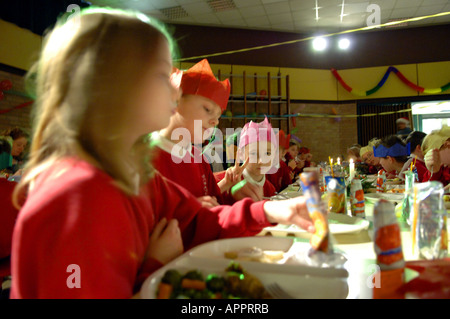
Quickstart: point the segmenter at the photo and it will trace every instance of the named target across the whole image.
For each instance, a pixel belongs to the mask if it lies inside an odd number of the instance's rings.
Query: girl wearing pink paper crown
[[[181,89],[182,95],[167,127],[151,134],[151,146],[155,152],[152,161],[153,166],[164,176],[189,190],[205,207],[214,207],[221,204],[233,204],[235,200],[228,191],[236,182],[241,181],[239,177],[246,165],[239,167],[238,164],[228,169],[221,180],[217,183],[209,162],[202,152],[201,146],[211,135],[219,122],[219,118],[226,108],[230,92],[230,80],[218,81],[215,77],[208,62],[205,58],[186,71],[175,70],[172,76],[173,84]],[[256,200],[263,199],[256,196],[256,189],[249,185],[237,193],[252,194],[252,198]],[[223,161],[223,158],[214,158],[213,160]],[[245,197],[241,196],[235,199]]]
[[[266,178],[266,174],[274,173],[278,168],[278,140],[271,126],[266,117],[261,123],[256,123],[252,121],[246,124],[241,132],[238,153],[241,160],[248,159],[248,163],[243,172],[242,177],[243,181],[260,187],[263,197],[270,197],[276,194],[276,190],[272,183]],[[240,188],[240,183],[232,187],[232,192]]]

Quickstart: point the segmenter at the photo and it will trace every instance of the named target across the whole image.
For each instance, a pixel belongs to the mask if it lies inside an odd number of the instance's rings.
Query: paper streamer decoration
[[[392,66],[389,66],[386,72],[380,82],[373,88],[364,92],[356,90],[349,86],[342,78],[339,74],[337,70],[333,68],[331,70],[332,73],[338,81],[343,87],[346,90],[354,95],[359,96],[368,96],[378,91],[385,83],[392,71],[403,83],[407,85],[414,90],[421,93],[431,94],[435,94],[443,92],[450,88],[450,82],[443,86],[439,88],[428,89],[417,85],[410,81],[396,68]]]
[[[30,101],[23,103],[12,108],[3,110],[0,110],[0,114],[4,114],[9,112],[15,109],[18,109],[23,108],[27,106],[32,104],[35,101]]]
[[[28,97],[25,93],[18,92],[11,90],[13,85],[11,81],[7,79],[0,81],[0,99],[1,101],[4,97],[4,93],[6,93],[21,96]],[[9,109],[0,110],[0,114],[5,114],[11,111],[16,109],[20,109],[32,104],[35,101],[29,101],[27,102],[26,102]]]

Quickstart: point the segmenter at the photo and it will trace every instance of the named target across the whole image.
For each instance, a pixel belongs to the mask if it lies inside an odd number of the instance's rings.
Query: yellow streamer
[[[442,89],[440,88],[437,88],[433,89],[424,89],[423,93],[430,94],[436,94],[442,92]]]

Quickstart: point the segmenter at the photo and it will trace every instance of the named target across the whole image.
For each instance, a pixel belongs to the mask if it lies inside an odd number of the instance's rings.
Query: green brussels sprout
[[[193,270],[188,272],[182,277],[185,278],[195,280],[204,280],[203,276],[200,272],[196,270]]]
[[[219,292],[223,291],[226,285],[226,280],[222,277],[220,277],[216,275],[209,275],[206,281],[207,289],[208,289],[213,292]]]
[[[181,282],[182,276],[177,270],[170,269],[168,270],[167,270],[161,280],[163,282],[169,284],[171,284],[174,288],[179,286]]]

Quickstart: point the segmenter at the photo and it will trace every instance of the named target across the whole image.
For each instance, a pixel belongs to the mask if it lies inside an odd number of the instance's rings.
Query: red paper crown
[[[220,106],[222,113],[226,109],[230,93],[230,83],[228,79],[219,82],[215,77],[206,58],[204,59],[183,73],[180,86],[182,90],[183,94],[199,95],[204,97],[210,99]]]
[[[301,147],[299,151],[300,154],[306,154],[310,153],[310,150],[309,149],[305,147]]]
[[[289,146],[291,135],[289,134],[286,136],[285,132],[282,130],[280,130],[279,133],[279,143],[280,147],[284,147],[282,148],[287,149],[289,148]]]

